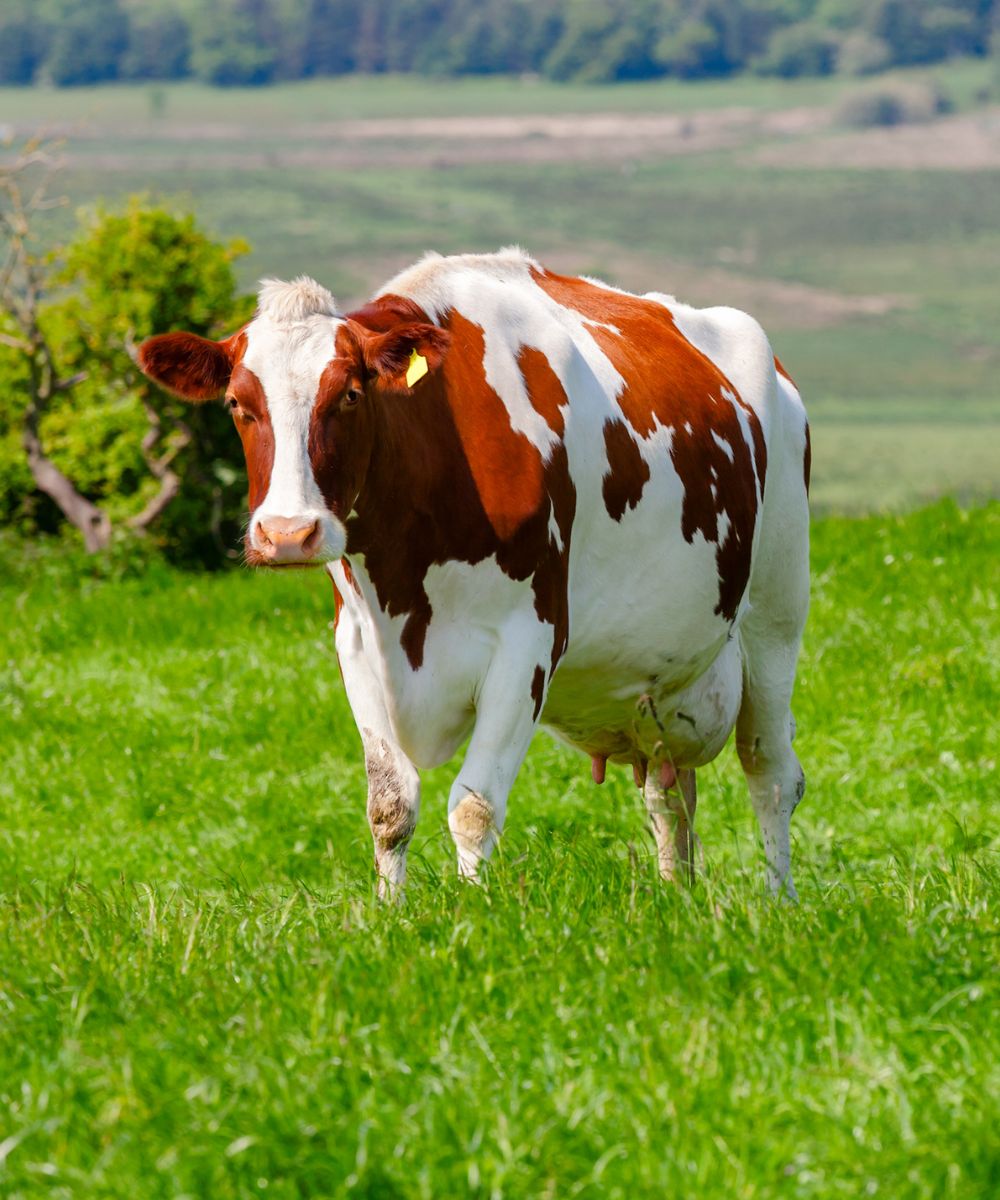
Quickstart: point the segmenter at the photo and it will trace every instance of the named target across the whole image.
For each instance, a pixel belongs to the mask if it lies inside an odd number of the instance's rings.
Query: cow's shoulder
[[[450,563],[484,565],[484,580],[496,566],[510,579],[524,584],[523,595],[542,622],[554,625],[554,660],[566,643],[566,573],[576,498],[562,437],[569,398],[543,341],[529,332],[539,323],[523,320],[524,303],[531,298],[531,259],[512,249],[496,255],[428,256],[387,283],[377,297],[352,316],[372,329],[419,314],[448,330],[451,345],[439,370],[426,376],[408,397],[387,400],[381,416],[388,434],[376,449],[369,507],[351,521],[352,549],[363,555],[382,609],[407,619],[401,640],[412,668],[421,666],[426,632],[435,614],[425,583],[431,568]]]

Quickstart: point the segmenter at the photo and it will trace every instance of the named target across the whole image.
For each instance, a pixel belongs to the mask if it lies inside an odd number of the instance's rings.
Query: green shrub
[[[855,30],[843,37],[838,46],[836,57],[836,68],[838,73],[846,75],[861,76],[874,74],[884,69],[891,61],[891,49],[885,41],[863,30]]]
[[[935,82],[921,83],[889,84],[848,95],[838,108],[837,118],[839,123],[852,128],[882,127],[925,122],[951,111],[953,105],[947,93]]]
[[[833,32],[818,25],[806,21],[777,31],[771,38],[766,52],[753,64],[757,74],[787,78],[830,75],[833,71],[837,60],[839,40]]]
[[[142,376],[128,354],[128,343],[180,327],[211,338],[231,331],[249,317],[253,299],[237,295],[232,263],[247,250],[243,243],[219,244],[200,231],[192,216],[149,207],[135,197],[122,212],[101,211],[81,217],[79,234],[65,252],[63,269],[49,281],[61,290],[41,307],[38,317],[62,378],[83,374],[82,382],[54,397],[41,420],[40,433],[45,453],[82,494],[105,510],[115,526],[127,527],[157,493],[161,484],[147,465],[147,452],[157,460],[176,449],[170,468],[181,478],[181,492],[145,530],[144,540],[176,562],[218,565],[238,544],[246,492],[244,458],[222,405],[189,406],[159,390]],[[57,508],[36,490],[20,446],[22,417],[28,401],[29,380],[23,352],[0,346],[0,519],[28,534],[49,531],[62,524]],[[160,424],[160,437],[149,450],[142,443],[151,434],[150,412]]]

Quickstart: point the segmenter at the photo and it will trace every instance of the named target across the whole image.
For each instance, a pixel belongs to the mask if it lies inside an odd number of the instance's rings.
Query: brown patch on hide
[[[518,365],[526,387],[531,404],[545,420],[551,430],[561,438],[564,433],[565,425],[562,409],[568,402],[563,386],[544,353],[533,346],[522,345],[518,353]]]
[[[475,483],[482,507],[497,537],[502,541],[511,539],[518,529],[539,510],[543,494],[543,464],[539,451],[524,434],[514,431],[504,402],[486,379],[484,366],[485,340],[483,329],[456,312],[451,315],[450,326],[454,341],[454,353],[449,362],[450,381],[461,396],[461,403],[453,405],[453,415],[460,440]]]
[[[255,373],[240,363],[235,366],[228,384],[227,399],[232,409],[234,421],[242,442],[246,461],[249,487],[248,502],[250,511],[254,512],[266,496],[270,486],[274,457],[274,435],[266,397],[261,381]]]
[[[534,703],[533,716],[536,721],[538,719],[543,703],[546,678],[545,670],[541,665],[537,665],[533,674],[530,693]]]
[[[805,429],[805,445],[804,452],[803,469],[805,489],[808,497],[810,487],[811,473],[811,438],[809,425],[806,422]]]
[[[634,509],[640,501],[645,485],[650,480],[650,470],[640,451],[638,444],[627,426],[619,420],[610,419],[605,422],[604,429],[605,448],[608,462],[608,469],[602,480],[602,492],[607,513],[616,521],[620,521],[627,509]]]
[[[531,580],[537,616],[554,627],[553,662],[563,651],[568,635],[567,562],[576,499],[564,447],[558,443],[546,462],[528,438],[513,430],[504,402],[485,378],[485,338],[482,328],[453,310],[441,323],[451,341],[438,369],[423,378],[408,395],[399,395],[376,378],[367,380],[367,404],[371,417],[371,433],[359,451],[343,438],[344,453],[368,459],[357,477],[363,479],[348,522],[348,553],[362,557],[381,608],[391,616],[405,616],[400,642],[414,670],[422,666],[427,629],[434,614],[424,584],[430,566],[455,561],[476,564],[491,556],[512,580]],[[535,407],[550,412],[565,396],[552,370],[529,353],[526,382]],[[413,318],[409,310],[399,317],[395,302],[384,308],[376,301],[351,316],[351,334],[363,344],[368,326],[378,324],[380,337],[392,331],[391,319]],[[553,515],[564,544],[561,551],[548,534],[549,514]]]
[[[585,281],[533,270],[536,284],[557,302],[585,316],[592,337],[625,380],[617,400],[627,421],[638,438],[648,438],[660,425],[671,429],[670,458],[683,486],[682,533],[690,543],[697,532],[717,546],[716,561],[719,580],[719,598],[715,612],[732,621],[748,584],[754,531],[766,473],[766,448],[756,413],[744,403],[724,373],[682,335],[668,309],[656,301],[628,295]],[[614,486],[615,471],[609,462],[611,500],[608,513],[623,513],[638,489],[634,475],[631,488]],[[746,444],[738,409],[749,428],[751,445]],[[720,534],[720,518],[726,515],[728,527]],[[629,453],[619,437],[617,449]]]

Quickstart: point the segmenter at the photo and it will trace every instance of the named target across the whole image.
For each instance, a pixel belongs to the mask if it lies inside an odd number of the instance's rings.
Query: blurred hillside
[[[69,86],[113,81],[194,79],[216,85],[252,85],[342,74],[407,73],[435,76],[535,73],[554,80],[598,82],[676,77],[689,79],[726,76],[744,71],[783,77],[869,74],[889,67],[933,63],[952,57],[995,53],[1000,35],[1000,0],[491,0],[263,0],[4,0],[0,17],[0,85],[46,84]]]
[[[442,252],[492,249],[517,241],[554,269],[593,274],[634,291],[663,290],[697,305],[731,304],[756,314],[806,397],[813,425],[813,509],[846,512],[907,508],[948,492],[966,501],[1000,493],[999,347],[996,336],[996,285],[1000,262],[1000,106],[980,102],[992,71],[987,59],[882,73],[875,81],[847,77],[636,82],[607,86],[492,77],[438,81],[415,76],[352,76],[253,89],[218,89],[195,83],[0,90],[0,120],[21,135],[56,130],[68,135],[57,186],[72,202],[43,215],[37,231],[44,247],[73,236],[76,206],[119,208],[137,191],[178,214],[192,212],[214,239],[245,238],[252,250],[234,264],[238,287],[250,289],[261,275],[314,274],[349,307],[430,247]],[[88,418],[87,463],[116,463],[122,458],[117,408],[103,422]],[[68,394],[65,421],[47,435],[52,455],[70,455],[83,427]],[[37,529],[45,513],[27,493],[17,506]],[[20,434],[0,427],[0,444],[16,456]],[[116,500],[125,494],[108,469],[104,491]],[[217,455],[239,449],[227,430]],[[238,525],[239,507],[222,515]],[[900,120],[882,121],[894,105]]]

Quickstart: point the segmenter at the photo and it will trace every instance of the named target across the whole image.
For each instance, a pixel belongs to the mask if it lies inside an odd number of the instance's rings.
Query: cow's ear
[[[138,362],[144,374],[171,392],[189,401],[200,402],[219,396],[228,383],[235,362],[237,335],[219,342],[213,341],[188,332],[174,332],[151,337],[138,348]]]
[[[398,325],[384,333],[366,336],[363,340],[362,347],[366,367],[388,390],[405,392],[418,385],[422,378],[439,367],[448,349],[452,337],[446,330],[429,323],[408,323]]]

